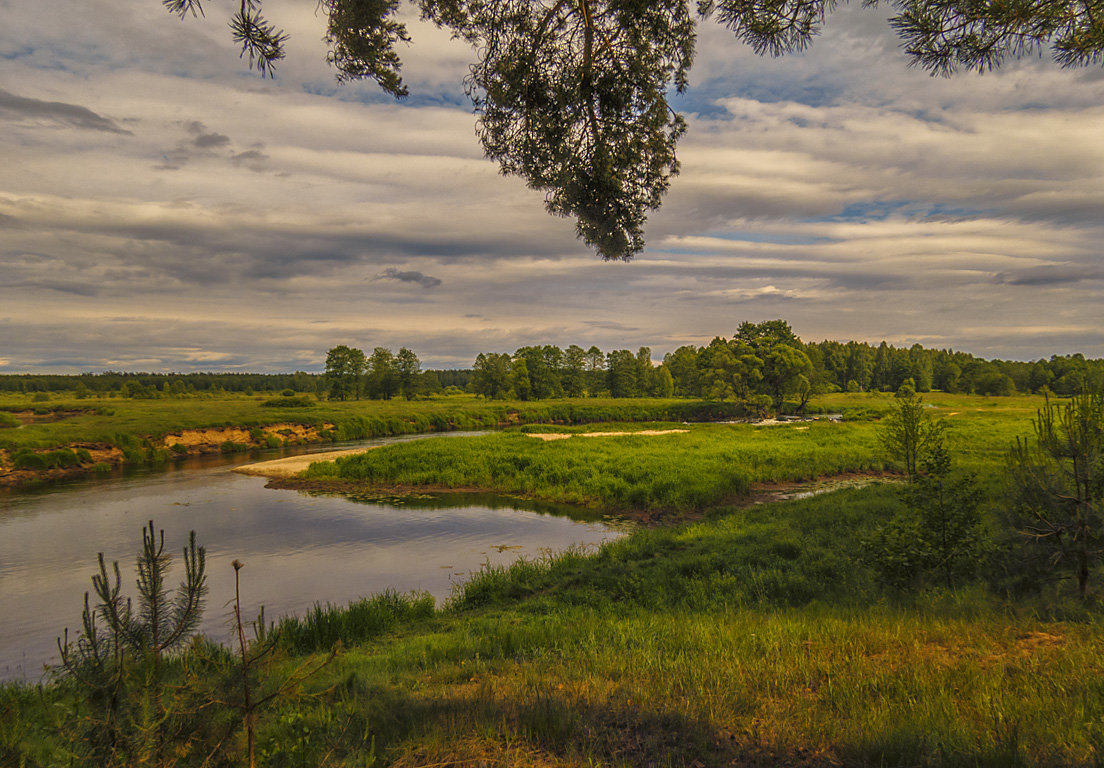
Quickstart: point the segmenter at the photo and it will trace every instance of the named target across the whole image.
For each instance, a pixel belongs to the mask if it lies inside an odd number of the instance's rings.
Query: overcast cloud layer
[[[293,35],[277,80],[263,81],[240,62],[225,24],[228,4],[208,3],[206,19],[174,19],[154,0],[0,1],[0,372],[131,370],[319,370],[331,345],[412,347],[428,366],[469,366],[478,351],[509,351],[527,343],[595,344],[604,349],[650,345],[657,359],[677,346],[732,334],[740,321],[786,318],[804,339],[858,339],[961,349],[982,355],[1021,359],[1077,352],[1104,357],[1101,244],[1104,240],[1104,70],[1064,71],[1035,58],[993,73],[938,80],[908,67],[880,12],[854,7],[837,11],[809,53],[780,59],[760,59],[713,24],[703,25],[690,92],[673,103],[690,118],[680,154],[683,170],[647,230],[649,248],[633,264],[603,263],[575,239],[572,222],[545,215],[540,196],[483,159],[461,83],[471,52],[438,30],[415,23],[405,71],[413,97],[398,105],[366,83],[338,87],[324,62],[323,23],[310,0],[265,0],[266,15]]]

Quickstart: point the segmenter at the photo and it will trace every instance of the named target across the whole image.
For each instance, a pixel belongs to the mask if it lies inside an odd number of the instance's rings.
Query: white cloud
[[[633,264],[604,264],[575,239],[572,222],[546,216],[540,196],[483,159],[460,87],[470,50],[414,19],[405,75],[415,95],[404,105],[380,97],[371,83],[334,87],[313,5],[287,0],[266,1],[266,15],[294,35],[276,82],[245,72],[214,5],[208,19],[175,20],[149,0],[45,0],[5,8],[0,88],[50,124],[8,115],[1,133],[0,208],[4,368],[140,366],[276,369],[317,367],[333,343],[413,347],[429,365],[468,365],[477,351],[548,342],[664,350],[733,332],[740,321],[785,317],[806,338],[892,339],[1021,358],[1071,351],[1104,355],[1099,323],[1104,151],[1099,141],[1104,82],[1031,60],[983,77],[933,79],[907,67],[879,11],[843,8],[807,54],[762,60],[705,26],[690,96],[675,102],[693,114],[679,154],[684,168],[648,229],[649,249]],[[72,21],[64,31],[48,20],[63,16]]]

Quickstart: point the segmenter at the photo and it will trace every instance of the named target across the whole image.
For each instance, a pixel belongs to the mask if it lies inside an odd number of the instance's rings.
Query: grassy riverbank
[[[748,484],[878,465],[872,424],[844,424],[691,426],[688,433],[540,441],[520,433],[441,442],[471,445],[461,453],[499,470],[512,451],[521,458],[515,472],[489,471],[487,484],[532,481],[532,495],[546,495],[565,466],[573,476],[594,465],[595,482],[640,465],[660,475],[648,496],[667,506],[661,484],[693,477],[722,497],[721,503],[703,501],[696,522],[640,529],[594,554],[576,553],[484,572],[458,590],[449,604],[433,608],[424,598],[390,595],[284,623],[279,664],[264,674],[269,683],[303,663],[320,662],[338,639],[344,650],[295,696],[288,694],[261,715],[257,764],[268,766],[776,766],[1097,766],[1104,755],[1104,675],[1098,650],[1104,635],[1097,611],[1065,598],[1063,590],[1011,600],[999,590],[1000,551],[989,549],[973,581],[957,589],[902,593],[884,586],[864,563],[862,540],[901,506],[895,485],[879,484],[797,500],[741,508],[723,501],[734,466]],[[984,475],[989,525],[999,504],[1004,451],[1016,435],[1029,435],[1037,400],[933,397],[961,464]],[[0,757],[20,756],[26,766],[59,764],[58,717],[68,693],[53,686],[41,693],[17,687],[0,692]],[[459,453],[424,453],[425,443],[374,451],[383,466],[412,472],[418,461],[440,461],[435,485]],[[217,765],[243,765],[241,732],[220,743]],[[204,751],[193,743],[178,765],[200,765]],[[248,563],[241,573],[246,591],[264,589],[248,581]]]
[[[484,429],[531,423],[577,424],[613,420],[635,421],[665,419],[704,420],[742,413],[736,404],[716,404],[684,399],[616,399],[588,398],[534,402],[488,401],[464,394],[419,401],[319,401],[312,398],[233,395],[134,400],[120,398],[56,400],[36,402],[22,395],[0,395],[0,412],[12,415],[0,425],[0,485],[19,485],[105,471],[124,465],[154,465],[201,453],[231,453],[312,442],[343,441],[440,431]]]
[[[354,481],[383,487],[494,490],[546,500],[616,510],[695,512],[747,495],[754,484],[798,481],[847,472],[881,472],[884,463],[878,458],[873,424],[817,422],[771,426],[647,424],[647,428],[663,431],[681,427],[685,432],[641,436],[625,425],[598,425],[600,431],[627,431],[626,435],[585,438],[580,435],[547,443],[521,431],[443,441],[427,441],[411,446],[391,446],[310,466],[304,479]]]

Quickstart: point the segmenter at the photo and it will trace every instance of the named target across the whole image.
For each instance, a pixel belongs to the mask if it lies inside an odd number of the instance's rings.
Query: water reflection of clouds
[[[341,604],[387,589],[428,591],[440,600],[449,596],[457,583],[487,564],[498,565],[579,545],[594,545],[622,534],[602,524],[510,507],[508,501],[459,499],[460,506],[444,506],[445,500],[395,506],[351,501],[340,496],[310,495],[265,489],[263,479],[231,474],[224,466],[191,471],[150,474],[38,495],[11,496],[0,499],[0,614],[6,618],[0,632],[0,679],[36,679],[41,663],[55,654],[55,639],[65,627],[78,628],[85,591],[96,568],[96,553],[120,562],[125,590],[133,592],[135,556],[141,541],[141,530],[151,518],[165,532],[166,550],[178,554],[192,529],[206,549],[210,592],[203,630],[217,638],[225,635],[229,601],[233,595],[232,559],[243,560],[242,591],[248,618],[263,604],[269,617],[306,611],[317,602]]]

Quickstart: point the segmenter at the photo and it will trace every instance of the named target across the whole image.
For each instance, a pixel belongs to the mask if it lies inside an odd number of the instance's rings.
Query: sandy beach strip
[[[291,477],[308,468],[310,464],[322,461],[331,461],[339,457],[362,453],[371,448],[356,448],[333,451],[312,453],[288,457],[235,467],[233,471],[240,474],[276,478],[286,478]]]
[[[628,431],[596,432],[558,433],[526,433],[531,437],[546,441],[560,440],[569,438],[573,436],[586,437],[599,437],[616,436],[639,435],[651,436],[689,432],[685,429],[669,429],[667,430],[650,430]]]

